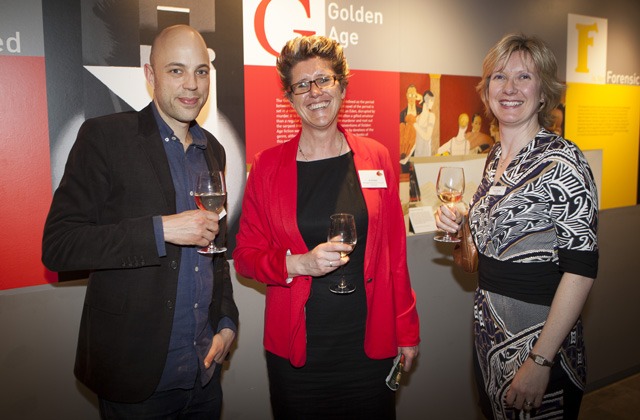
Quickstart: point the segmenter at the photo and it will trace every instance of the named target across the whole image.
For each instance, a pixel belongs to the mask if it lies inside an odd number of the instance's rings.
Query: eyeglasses
[[[341,79],[343,76],[333,75],[331,76],[323,76],[315,79],[311,81],[304,81],[296,83],[291,85],[289,89],[294,95],[298,95],[306,93],[311,90],[311,85],[314,84],[320,89],[324,89],[329,88],[334,86],[336,81]]]

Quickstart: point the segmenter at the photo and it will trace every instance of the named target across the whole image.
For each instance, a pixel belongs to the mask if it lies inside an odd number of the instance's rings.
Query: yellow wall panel
[[[575,142],[582,150],[599,149],[603,150],[602,189],[599,193],[602,209],[636,205],[637,201],[638,163],[640,136],[639,122],[640,116],[640,86],[584,84],[580,83],[568,83],[566,98],[565,137]]]

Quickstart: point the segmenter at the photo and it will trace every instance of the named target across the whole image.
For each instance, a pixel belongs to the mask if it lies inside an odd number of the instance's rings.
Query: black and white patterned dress
[[[472,200],[469,219],[474,239],[479,251],[479,286],[475,294],[474,323],[476,358],[476,373],[485,415],[498,419],[516,418],[519,413],[503,404],[505,393],[518,368],[522,365],[539,336],[563,273],[568,272],[591,278],[596,278],[598,256],[596,232],[598,212],[597,191],[590,168],[581,151],[570,141],[542,129],[513,159],[498,181],[495,176],[502,151],[500,142],[496,144],[489,154],[482,181]],[[579,319],[560,349],[542,405],[530,418],[570,418],[577,415],[586,377],[586,364],[581,322]]]

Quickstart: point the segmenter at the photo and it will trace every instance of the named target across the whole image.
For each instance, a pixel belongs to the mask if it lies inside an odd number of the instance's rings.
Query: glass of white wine
[[[203,210],[211,211],[220,214],[224,209],[224,204],[226,200],[226,189],[223,171],[207,171],[199,174],[197,180],[196,186],[194,194],[197,207]],[[212,240],[208,246],[197,250],[201,254],[209,255],[224,252],[228,249],[224,247],[217,248]]]
[[[342,213],[338,213],[330,216],[330,221],[331,221],[328,233],[328,242],[337,243],[350,244],[353,250],[357,242],[357,237],[355,219],[352,214]],[[352,293],[356,289],[354,285],[349,282],[343,274],[342,274],[339,281],[333,282],[329,288],[331,292],[338,294],[345,294]],[[343,251],[340,253],[342,258],[348,255],[352,251]]]
[[[465,182],[464,170],[460,167],[440,167],[436,185],[436,191],[439,199],[448,207],[453,211],[453,206],[461,200],[464,192]],[[459,238],[452,236],[449,232],[445,231],[443,235],[435,236],[434,240],[441,242],[456,243],[461,242]]]

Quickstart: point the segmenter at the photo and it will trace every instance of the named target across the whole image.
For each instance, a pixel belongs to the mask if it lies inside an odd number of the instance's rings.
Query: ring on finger
[[[329,261],[329,267],[333,267],[332,262],[333,261]]]
[[[530,402],[525,400],[523,405],[523,409],[526,411],[530,411],[533,406],[533,403]]]

